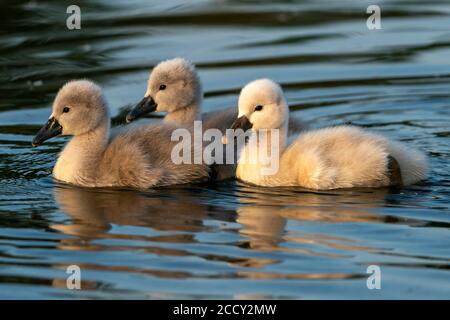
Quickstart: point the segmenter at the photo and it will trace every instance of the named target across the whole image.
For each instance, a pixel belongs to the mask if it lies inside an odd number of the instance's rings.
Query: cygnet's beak
[[[244,115],[242,116],[237,118],[233,123],[230,129],[234,130],[241,129],[245,132],[253,127],[253,125],[248,118]],[[222,139],[222,143],[225,144],[229,143],[228,142],[228,137],[226,136],[225,135]]]
[[[233,123],[231,127],[231,129],[235,130],[238,129],[242,129],[244,132],[252,128],[253,125],[248,118],[244,115],[235,120]]]
[[[51,117],[47,122],[38,132],[32,141],[32,146],[34,147],[38,146],[44,142],[45,141],[53,137],[60,135],[62,132],[62,127],[57,120],[53,117]]]
[[[156,111],[157,105],[156,103],[151,96],[144,97],[127,115],[126,118],[126,122],[129,123],[149,113]]]

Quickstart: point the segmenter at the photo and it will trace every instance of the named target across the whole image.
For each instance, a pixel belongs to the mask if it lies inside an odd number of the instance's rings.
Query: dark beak
[[[156,111],[157,105],[156,103],[151,96],[144,97],[127,115],[126,118],[126,122],[129,123],[149,113]]]
[[[253,125],[245,115],[236,119],[233,123],[231,127],[231,129],[235,130],[238,129],[242,129],[244,132],[252,128]]]
[[[60,135],[62,132],[62,127],[57,120],[53,117],[47,121],[47,122],[38,132],[32,141],[32,146],[34,147],[38,146],[44,142],[45,141],[53,137]]]

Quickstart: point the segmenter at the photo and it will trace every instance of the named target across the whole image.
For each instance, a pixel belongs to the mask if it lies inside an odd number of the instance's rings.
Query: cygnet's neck
[[[173,123],[177,125],[189,127],[193,125],[194,121],[201,119],[201,99],[185,107],[174,111],[169,113],[165,117],[163,121]]]
[[[274,143],[278,144],[278,149],[281,157],[281,153],[285,150],[287,143],[287,136],[288,128],[287,121],[285,125],[284,123],[280,128],[267,130],[268,138],[267,136],[268,141],[267,148],[268,146],[268,150],[272,150],[272,144]],[[278,135],[274,134],[275,130],[278,130]],[[275,139],[278,137],[278,139],[272,142],[272,138]]]
[[[252,183],[258,184],[269,179],[274,179],[279,172],[279,166],[282,155],[287,145],[287,135],[288,129],[287,120],[280,128],[276,129],[256,130],[252,135],[246,144],[245,148],[240,152],[238,166],[236,172],[236,176],[239,178]]]
[[[94,184],[98,165],[108,144],[110,129],[109,116],[100,125],[86,133],[75,136],[69,141],[61,153],[54,168],[53,173],[56,179],[71,183],[75,183],[81,180],[86,184],[90,183]]]
[[[74,136],[70,142],[69,142],[68,146],[75,147],[88,151],[90,155],[94,155],[100,153],[104,151],[108,143],[110,131],[110,124],[109,119],[107,119],[94,129],[80,135]]]
[[[288,121],[287,119],[281,126],[280,128],[274,129],[262,129],[253,131],[252,136],[246,143],[245,148],[250,154],[254,153],[258,154],[262,147],[265,154],[271,154],[272,151],[277,152],[277,156],[281,157],[282,152],[284,151],[287,145]],[[249,155],[249,154],[243,156],[245,157]]]
[[[279,142],[280,148],[280,152],[281,152],[285,149],[287,145],[288,133],[289,127],[288,129],[289,119],[287,118],[286,117],[285,121],[280,129],[279,133],[279,137],[280,141]]]

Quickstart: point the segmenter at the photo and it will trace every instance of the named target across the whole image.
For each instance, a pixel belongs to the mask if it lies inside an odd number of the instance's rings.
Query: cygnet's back
[[[143,126],[127,126],[116,136],[112,139],[103,159],[101,167],[101,174],[106,178],[114,171],[116,176],[111,179],[120,179],[123,184],[130,185],[141,180],[140,184],[147,183],[153,186],[164,186],[178,184],[183,184],[208,180],[210,171],[207,165],[201,164],[176,164],[172,159],[172,150],[179,143],[170,139],[173,130],[178,129],[174,126],[169,124],[158,124]],[[144,165],[144,172],[150,172],[147,174],[142,174],[131,169],[142,165]],[[191,148],[191,159],[193,160],[195,156],[195,148]]]
[[[285,168],[286,177],[294,178],[293,184],[315,189],[324,189],[362,187],[374,187],[387,186],[395,184],[407,184],[415,183],[425,178],[426,170],[426,159],[423,154],[413,149],[408,148],[399,142],[392,141],[380,135],[364,131],[360,128],[352,126],[337,126],[303,133],[286,149],[282,156],[280,167]],[[389,168],[393,164],[389,161],[394,161],[399,167],[399,181],[394,181]],[[290,173],[296,172],[295,177]]]

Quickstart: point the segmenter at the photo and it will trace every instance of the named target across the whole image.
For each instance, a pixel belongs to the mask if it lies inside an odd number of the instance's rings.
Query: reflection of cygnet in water
[[[313,221],[330,223],[361,222],[371,223],[376,222],[382,223],[386,221],[392,222],[392,217],[387,218],[366,209],[372,207],[382,207],[386,205],[385,198],[387,194],[387,189],[375,189],[364,192],[339,191],[335,194],[331,193],[293,192],[283,189],[273,189],[268,192],[261,192],[261,188],[256,188],[249,186],[243,186],[238,194],[242,204],[237,211],[238,215],[237,222],[243,225],[239,233],[248,237],[248,246],[253,249],[264,250],[279,250],[290,251],[286,248],[280,248],[279,244],[284,241],[284,229],[288,219],[299,221]],[[290,241],[308,243],[313,242],[330,247],[337,248],[334,237],[309,235],[302,235],[296,234],[288,236]],[[357,246],[352,246],[349,240],[348,248],[357,250]],[[341,204],[335,202],[341,200]],[[348,245],[339,244],[343,247]]]
[[[70,217],[70,221],[52,225],[51,228],[69,236],[60,240],[57,249],[66,250],[100,252],[105,251],[116,252],[134,250],[150,254],[179,257],[188,256],[197,256],[197,254],[183,248],[183,244],[190,244],[198,242],[194,235],[209,228],[202,222],[212,213],[218,215],[231,216],[227,210],[216,211],[211,205],[204,205],[198,200],[203,196],[201,191],[192,192],[188,189],[160,189],[156,192],[149,191],[144,193],[135,191],[104,189],[92,189],[74,187],[67,185],[57,185],[54,189],[56,202],[62,211]],[[151,276],[171,278],[186,277],[190,274],[179,271],[135,268],[125,261],[120,265],[107,265],[91,260],[85,264],[80,261],[77,265],[82,269],[145,273]],[[82,289],[97,288],[103,284],[82,278]],[[55,287],[66,288],[66,279],[57,278],[51,283]],[[64,275],[68,265],[59,263],[53,267],[61,270]],[[166,246],[170,243],[179,245],[172,246]],[[134,241],[139,243],[136,247]],[[111,232],[113,225],[115,230]]]
[[[251,206],[246,205],[241,207],[237,210],[238,215],[236,221],[243,226],[240,233],[250,238],[251,239],[249,244],[251,248],[267,248],[276,247],[279,242],[285,226],[286,224],[286,219],[275,212],[276,209],[266,206]]]
[[[65,186],[56,186],[55,191],[55,198],[62,211],[72,217],[72,223],[54,225],[53,228],[68,234],[90,239],[99,237],[110,229],[112,224],[150,227],[159,230],[196,231],[202,228],[201,220],[207,215],[208,207],[198,202],[193,195],[181,189],[159,190],[158,195],[154,196],[150,193],[141,193],[137,191],[88,189]]]

